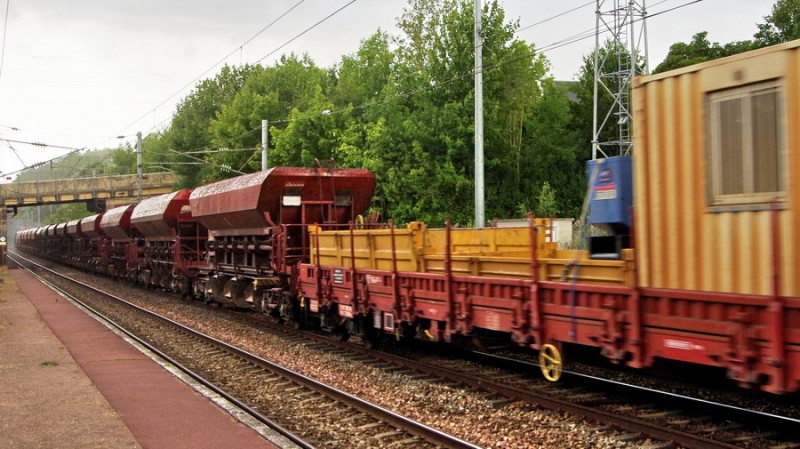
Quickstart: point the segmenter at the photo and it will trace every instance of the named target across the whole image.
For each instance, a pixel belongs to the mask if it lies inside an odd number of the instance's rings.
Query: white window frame
[[[768,81],[716,92],[709,93],[707,97],[708,126],[710,141],[708,164],[709,186],[708,193],[710,206],[768,205],[777,200],[782,202],[786,196],[786,161],[785,140],[786,126],[785,121],[786,113],[782,85],[776,81]],[[753,138],[752,99],[755,95],[767,91],[776,92],[777,111],[775,111],[777,134],[776,138],[777,166],[778,173],[777,190],[770,192],[755,192],[755,173],[753,167],[754,155],[756,148]],[[723,194],[722,145],[722,128],[719,104],[734,99],[743,99],[741,136],[742,142],[742,173],[744,186],[742,192]]]

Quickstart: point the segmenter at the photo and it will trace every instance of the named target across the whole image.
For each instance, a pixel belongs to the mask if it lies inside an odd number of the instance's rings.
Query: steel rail
[[[281,375],[294,382],[320,392],[350,406],[379,420],[403,429],[408,432],[443,448],[458,449],[483,449],[478,446],[416,421],[296,372],[184,325],[131,303],[123,299],[82,282],[68,277],[28,259],[22,258],[30,263],[61,278],[126,305],[141,313],[169,324],[194,337],[212,344],[234,355]],[[300,446],[306,448],[313,448],[301,439],[218,388],[197,374],[192,372],[115,323],[79,300],[75,299],[79,303],[116,327],[167,360],[186,371],[189,375],[221,395],[269,426],[276,425],[278,433],[288,432],[287,437]],[[48,286],[53,284],[44,281]]]
[[[312,339],[320,343],[379,360],[414,371],[432,375],[453,382],[479,389],[505,397],[580,416],[602,423],[612,425],[621,430],[638,433],[660,441],[669,441],[687,448],[707,448],[734,449],[742,446],[713,439],[677,429],[666,427],[634,417],[607,411],[557,398],[550,394],[521,389],[501,382],[479,377],[397,355],[358,346],[312,332],[305,332],[303,337]],[[800,424],[800,420],[754,411],[749,412],[763,420],[776,419],[782,427],[787,428]],[[671,393],[663,393],[663,397],[670,399],[695,399],[692,403],[710,408],[718,403],[686,397]],[[744,416],[748,411],[723,404],[718,405],[728,412]],[[595,379],[618,388],[624,388],[628,384],[596,378]],[[284,327],[279,327],[291,333],[303,332]],[[629,386],[644,394],[644,387]],[[649,390],[652,394],[660,393],[655,390]],[[743,422],[752,422],[743,419],[739,419]]]
[[[173,366],[180,371],[216,393],[261,423],[266,425],[291,441],[298,446],[304,449],[316,449],[316,448],[269,418],[258,412],[218,387],[211,382],[152,345],[137,336],[113,320],[67,291],[49,281],[16,260],[12,257],[9,258],[49,288],[79,305],[100,321],[125,335]],[[106,293],[94,287],[63,275],[38,263],[17,254],[13,255],[39,268],[82,287],[104,295],[132,307],[141,312],[150,312],[122,299]],[[172,321],[167,318],[159,317],[167,321]]]

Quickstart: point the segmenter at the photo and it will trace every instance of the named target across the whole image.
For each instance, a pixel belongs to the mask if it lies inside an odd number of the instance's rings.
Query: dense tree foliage
[[[85,203],[69,203],[60,205],[58,207],[54,212],[48,215],[46,219],[42,221],[42,225],[51,224],[58,224],[85,217],[88,215],[87,208]]]
[[[180,102],[168,130],[159,134],[155,140],[146,142],[145,152],[158,154],[157,160],[164,161],[182,177],[182,187],[193,187],[215,177],[212,176],[219,170],[210,170],[210,166],[205,161],[205,156],[212,148],[213,131],[212,122],[226,105],[230,104],[241,89],[249,76],[261,71],[261,67],[245,65],[241,67],[224,66],[214,78],[201,81],[196,87],[194,91]]]
[[[436,226],[448,218],[462,225],[472,224],[474,160],[473,7],[472,0],[410,0],[398,22],[398,36],[379,30],[364,40],[356,53],[344,56],[332,67],[319,67],[306,55],[285,55],[270,66],[224,67],[215,77],[201,81],[179,104],[169,128],[145,138],[145,160],[148,168],[166,167],[182,175],[182,186],[192,186],[261,169],[261,120],[269,119],[269,165],[311,166],[325,164],[368,168],[379,178],[373,209],[398,222],[423,219]],[[575,83],[557,83],[548,76],[548,61],[531,45],[514,37],[519,24],[508,20],[498,0],[487,1],[482,10],[484,81],[484,136],[487,218],[520,216],[530,209],[541,215],[577,216],[585,194],[585,161],[591,157],[594,58],[588,54]],[[778,0],[752,40],[721,45],[709,41],[707,32],[697,32],[690,43],[675,43],[657,71],[667,70],[798,37],[800,0]],[[122,148],[113,156],[115,170],[131,170],[132,149]],[[616,129],[610,125],[600,141],[614,140]],[[600,51],[609,54],[618,52],[608,44]],[[600,98],[602,110],[614,99]]]
[[[765,46],[772,45],[800,38],[800,0],[778,0],[772,7],[771,14],[765,17],[766,21],[765,23],[757,25],[758,31],[754,37],[758,46]]]
[[[657,73],[723,57],[800,38],[800,0],[777,0],[773,6],[770,14],[764,18],[766,22],[756,24],[757,30],[752,40],[737,41],[725,44],[714,43],[710,42],[706,31],[696,33],[689,43],[678,42],[672,45],[667,56],[663,62],[657,66],[654,72]]]
[[[179,105],[170,128],[145,142],[146,160],[162,160],[183,176],[183,185],[190,186],[260,169],[261,120],[269,119],[269,165],[309,166],[333,163],[345,167],[363,167],[372,170],[379,179],[374,208],[395,221],[424,220],[440,225],[447,217],[460,224],[470,224],[472,218],[474,161],[473,2],[466,0],[411,0],[398,22],[400,34],[393,37],[380,30],[362,42],[357,53],[345,56],[333,68],[319,68],[308,56],[287,55],[271,66],[226,67],[213,79],[203,81]],[[519,24],[508,21],[497,1],[490,1],[483,7],[484,114],[487,217],[507,217],[538,208],[537,201],[546,192],[548,214],[573,214],[580,201],[582,168],[575,134],[562,131],[570,121],[567,93],[547,77],[548,63],[532,46],[513,37]]]
[[[735,42],[723,45],[715,42],[711,43],[708,39],[708,32],[705,31],[694,34],[691,42],[687,43],[680,42],[672,45],[665,60],[657,66],[654,72],[658,73],[715,59],[739,53],[753,49],[757,47],[756,43],[752,41],[747,41]]]

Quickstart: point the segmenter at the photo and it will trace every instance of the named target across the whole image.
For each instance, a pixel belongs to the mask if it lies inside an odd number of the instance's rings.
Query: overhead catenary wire
[[[330,19],[342,11],[356,2],[358,0],[351,0],[322,19],[313,24],[256,61],[256,63],[259,63],[292,42],[301,37],[321,24]],[[146,134],[150,133],[156,128],[171,120],[172,117],[168,117],[152,127]],[[148,112],[126,127],[125,129],[129,128],[133,124],[150,114],[153,111],[148,111]],[[282,123],[285,121],[277,120],[275,121],[271,121],[271,123]],[[168,101],[170,99],[167,99],[154,109],[156,109]],[[202,74],[196,78],[191,82],[193,83],[202,76]],[[292,7],[287,13],[299,5],[299,3]],[[170,98],[174,97],[177,93],[171,96]],[[254,131],[248,131],[247,134],[248,134]],[[204,74],[211,70],[211,69],[203,73]],[[185,89],[185,85],[181,90]],[[287,14],[285,13],[281,17]],[[229,54],[226,58],[231,55]]]
[[[297,7],[304,0],[301,0],[262,30],[243,44],[239,46],[202,74],[197,77],[161,103],[138,118],[124,128],[123,130],[127,129],[153,112],[182,91],[201,77],[207,73],[245,45],[254,39],[254,38]],[[313,24],[276,48],[255,62],[257,64],[275,53],[287,45],[296,40],[326,21],[330,19],[357,1],[358,0],[351,0],[348,3],[337,9],[322,19]],[[163,120],[149,129],[149,130],[143,134],[148,134],[160,126],[161,126],[173,118],[168,117]]]
[[[655,17],[656,16],[669,12],[694,4],[701,2],[705,0],[694,0],[687,3],[676,6],[672,8],[660,11],[656,13],[647,15],[645,18]],[[663,2],[659,2],[659,4],[664,2],[662,1]]]
[[[85,148],[80,148],[68,146],[49,144],[38,142],[23,141],[19,140],[3,138],[0,138],[0,141],[3,141],[13,143],[25,144],[40,147],[45,147],[65,149],[79,151]]]
[[[483,67],[484,72],[492,70],[517,61],[523,58],[533,56],[538,53],[545,53],[595,36],[597,32],[594,27],[537,49],[532,52],[502,61],[492,65]],[[345,110],[355,110],[384,104],[394,99],[408,97],[435,89],[439,87],[475,75],[473,70],[463,75],[418,90],[411,93],[404,93],[383,101],[366,103],[344,109]],[[257,63],[262,61],[301,36],[357,1],[352,0],[326,17],[300,33],[279,47],[258,60]],[[529,29],[592,4],[597,0],[594,0],[517,30],[515,34],[525,29]],[[638,21],[653,17],[704,1],[705,0],[693,0],[686,3],[648,15]],[[310,116],[298,119],[285,118],[276,120],[268,120],[272,124],[277,124],[310,119]],[[672,0],[662,0],[654,3],[651,7],[665,3]]]
[[[8,21],[10,5],[10,0],[7,0],[5,14],[4,23],[4,27],[2,40],[2,44],[0,47],[0,75],[1,77],[4,65],[5,52],[7,35],[8,25]]]
[[[538,53],[545,53],[579,41],[594,36],[592,29],[544,46],[529,53],[484,67],[484,71],[490,71],[523,58],[532,56]],[[406,92],[385,100],[369,102],[341,110],[354,110],[372,107],[401,98],[408,97],[443,86],[447,84],[473,75],[473,70],[462,75],[449,80],[439,82],[435,85],[426,87],[413,92]],[[324,18],[300,33],[260,59],[259,62],[263,60],[332,17],[357,1],[352,0]],[[660,11],[646,16],[651,18],[704,0],[694,0],[664,11]],[[564,15],[578,8],[584,7],[590,3],[585,3],[578,7],[523,28],[528,29],[544,22]],[[271,124],[287,123],[293,121],[306,120],[312,117],[304,117],[302,118],[290,118],[275,120],[269,120]],[[258,128],[251,131],[247,131],[244,135],[255,132]],[[665,3],[670,0],[663,0],[655,4]],[[162,124],[171,119],[171,117],[161,122]],[[192,81],[193,82],[200,78],[202,74]],[[281,16],[288,14],[291,9]],[[242,149],[242,151],[249,151],[249,149]],[[234,52],[242,47],[240,45]],[[298,6],[298,2],[292,9]],[[255,36],[247,41],[250,42]],[[211,146],[206,146],[205,148],[211,148]]]
[[[590,5],[595,4],[596,0],[592,0],[571,9],[547,18],[540,21],[524,27],[518,29],[515,33],[518,33],[548,22],[555,19],[583,8]]]
[[[19,155],[17,150],[6,140],[0,139],[5,145],[9,147],[19,160],[24,166],[23,168],[10,172],[4,173],[4,177],[5,176],[11,175],[23,172],[27,170],[34,169],[42,166],[48,163],[51,163],[72,154],[80,150],[75,150],[65,154],[57,156],[48,160],[38,162],[31,165],[27,165],[22,159]]]
[[[17,151],[10,142],[6,141],[5,142],[6,146],[12,151],[17,158],[23,165],[23,166],[27,166],[27,165],[21,157]]]
[[[503,66],[537,54],[543,54],[568,45],[587,39],[595,37],[598,32],[594,27],[529,52],[483,67],[483,72],[490,72]],[[452,83],[465,79],[474,75],[474,71],[470,71],[463,74],[416,90],[411,92],[399,93],[391,97],[378,101],[372,101],[330,112],[334,114],[375,107],[401,99],[410,97],[434,90]],[[692,1],[679,5],[668,10],[656,12],[636,21],[642,20],[697,3],[705,0],[692,0]],[[312,119],[312,116],[298,118],[270,119],[269,124],[278,124],[303,121]],[[661,4],[671,0],[662,0],[656,4]],[[605,30],[602,34],[609,34]],[[252,132],[261,128],[255,128]]]
[[[327,16],[309,27],[293,37],[263,57],[256,61],[256,63],[259,63],[268,57],[272,55],[287,45],[304,35],[318,26],[331,18],[356,2],[358,0],[352,0],[347,3]]]
[[[290,13],[306,0],[300,0],[252,36],[236,47],[231,51],[221,58],[211,66],[161,102],[157,106],[143,114],[128,125],[122,128],[119,134],[126,130],[144,118],[176,96],[195,83],[202,77],[221,64],[227,59],[252,41]],[[156,124],[148,133],[157,126]],[[164,124],[165,120],[159,124]]]

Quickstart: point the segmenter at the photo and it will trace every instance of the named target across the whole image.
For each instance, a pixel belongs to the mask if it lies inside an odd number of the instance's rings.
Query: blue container
[[[631,224],[633,194],[632,181],[632,158],[628,155],[587,161],[587,173],[590,185],[590,211],[588,220],[590,224],[597,225],[605,228],[617,235],[627,234]]]

